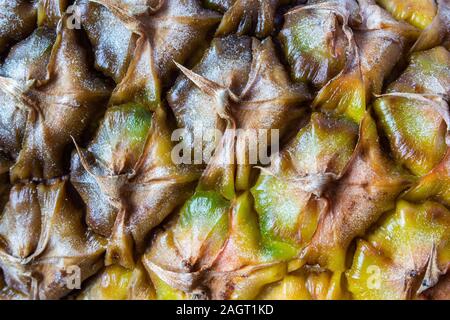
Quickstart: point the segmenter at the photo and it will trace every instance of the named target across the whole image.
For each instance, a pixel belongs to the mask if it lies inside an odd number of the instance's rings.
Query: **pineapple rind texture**
[[[10,0],[0,3],[0,217],[0,300],[57,299],[115,300],[196,299],[320,300],[329,299],[450,299],[450,20],[449,0],[145,0]],[[251,130],[268,132],[266,143],[250,134]],[[178,130],[206,135],[207,139],[177,135]],[[253,158],[255,149],[268,159]]]

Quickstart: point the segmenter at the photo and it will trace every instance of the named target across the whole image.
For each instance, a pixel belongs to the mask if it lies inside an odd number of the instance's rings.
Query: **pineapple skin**
[[[185,299],[248,300],[314,300],[337,299],[388,300],[419,299],[450,300],[450,274],[450,2],[446,0],[310,0],[306,1],[284,0],[113,0],[11,0],[0,3],[0,98],[0,300],[45,299],[128,300],[181,300]],[[180,128],[189,133],[215,131],[219,136],[201,141],[173,136]],[[267,144],[247,134],[229,134],[237,129],[270,132]],[[246,145],[252,141],[271,161],[254,160]],[[198,149],[210,151],[212,157],[196,160]],[[183,164],[174,160],[173,150],[182,150]]]

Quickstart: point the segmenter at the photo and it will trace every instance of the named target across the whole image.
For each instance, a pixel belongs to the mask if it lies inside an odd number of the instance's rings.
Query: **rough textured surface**
[[[450,67],[450,0],[76,0],[0,0],[0,299],[402,299],[450,299],[450,139],[449,131]]]

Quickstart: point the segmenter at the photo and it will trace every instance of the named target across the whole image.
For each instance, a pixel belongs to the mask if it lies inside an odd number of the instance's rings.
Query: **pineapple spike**
[[[239,35],[249,34],[254,33],[257,37],[262,39],[269,36],[274,30],[275,11],[277,7],[288,2],[285,0],[236,0],[231,3],[231,6],[226,5],[226,10],[219,25],[216,30],[215,35],[217,37],[225,36],[234,32]],[[215,4],[219,0],[208,0],[211,4]]]
[[[107,110],[94,139],[84,151],[77,147],[77,153],[73,153],[71,165],[71,180],[83,199],[87,202],[87,223],[97,232],[109,238],[106,259],[106,264],[118,263],[122,266],[130,269],[134,269],[134,253],[143,253],[148,233],[157,225],[190,195],[190,184],[198,179],[198,173],[184,166],[173,164],[170,155],[171,142],[169,127],[166,123],[165,113],[161,106],[153,112],[141,104],[130,103],[111,107]],[[170,195],[173,201],[167,201],[162,195]],[[94,193],[95,199],[91,198]]]
[[[102,265],[101,258],[103,254],[102,240],[85,227],[83,223],[83,214],[79,207],[75,205],[67,189],[68,182],[62,179],[55,179],[52,183],[42,184],[31,183],[21,184],[16,184],[11,191],[10,200],[0,220],[0,235],[9,246],[0,249],[0,264],[6,279],[8,286],[32,299],[59,299],[71,291],[65,285],[67,280],[62,276],[68,266],[77,265],[81,268],[82,281],[99,270]],[[16,222],[22,219],[26,219],[27,223],[23,224]],[[20,262],[20,266],[13,265]]]
[[[174,62],[175,64],[185,76],[189,79],[201,90],[206,94],[214,98],[216,102],[216,111],[219,116],[223,119],[227,120],[234,128],[235,126],[235,121],[230,113],[229,108],[229,99],[231,102],[238,103],[240,99],[229,89],[205,78],[186,68],[175,61]]]
[[[343,3],[337,1],[328,1],[311,4],[309,5],[299,6],[287,12],[285,16],[296,14],[300,12],[305,11],[324,10],[336,13],[342,20],[343,30],[350,45],[353,41],[353,34],[352,30],[349,26],[350,16],[355,20],[353,23],[360,23],[360,19],[357,15],[353,15],[353,11],[356,4],[354,0],[346,0],[342,1]]]
[[[346,65],[345,60],[353,60],[357,55],[357,48],[355,44],[354,35],[350,26],[361,24],[357,1],[347,0],[342,2],[334,1],[323,1],[294,8],[285,14],[285,22],[283,28],[278,36],[280,40],[286,57],[291,68],[291,73],[296,81],[310,82],[317,88],[321,87],[338,74]]]
[[[409,100],[421,102],[423,104],[417,104],[421,107],[428,109],[431,107],[440,115],[446,124],[447,130],[446,139],[446,143],[450,148],[450,115],[448,105],[441,95],[433,94],[421,94],[405,92],[392,92],[379,95],[373,95],[378,98],[387,97],[399,97],[404,98]]]
[[[0,9],[2,12],[2,18],[0,21],[2,27],[0,35],[0,52],[2,53],[7,49],[9,44],[25,38],[31,33],[36,26],[37,12],[36,7],[34,2],[15,0],[13,1],[4,1],[0,3]]]
[[[61,152],[71,141],[70,135],[80,136],[86,128],[88,122],[99,110],[110,94],[109,85],[98,77],[90,73],[90,66],[87,60],[87,52],[80,44],[78,40],[79,32],[70,28],[67,24],[67,18],[65,14],[58,24],[56,41],[52,48],[47,67],[47,76],[44,80],[35,81],[26,93],[32,101],[40,106],[41,113],[29,113],[27,117],[27,123],[20,152],[14,165],[11,169],[11,179],[15,181],[34,178],[41,179],[50,179],[64,174],[63,165],[63,156]],[[71,93],[64,96],[63,92]],[[64,131],[59,127],[65,127]]]
[[[450,207],[450,148],[447,148],[447,151],[442,161],[436,166],[426,175],[420,178],[410,189],[406,190],[402,198],[409,201],[422,202],[428,198],[430,198],[440,202],[449,207]]]
[[[446,273],[439,268],[437,247],[435,242],[433,242],[430,255],[429,253],[429,258],[426,265],[427,265],[425,273],[420,286],[417,290],[415,294],[420,294],[436,285],[438,282],[440,277]]]
[[[178,272],[174,272],[161,267],[154,263],[149,259],[143,259],[143,263],[149,272],[157,274],[160,278],[168,284],[175,288],[179,289],[186,292],[191,292],[195,289],[197,284],[204,273],[201,271],[184,273]]]
[[[37,103],[27,95],[27,93],[33,85],[35,81],[32,81],[28,84],[24,84],[11,78],[5,77],[0,76],[0,90],[4,93],[9,95],[15,99],[18,103],[17,107],[25,111],[29,111],[36,112],[39,116],[43,117],[44,115],[38,103]]]
[[[317,263],[332,270],[341,272],[345,271],[345,254],[352,240],[358,235],[363,233],[387,210],[392,207],[392,204],[398,195],[410,185],[411,178],[393,164],[381,151],[376,126],[370,114],[366,112],[361,123],[359,140],[345,174],[334,192],[326,196],[325,200],[327,204],[321,214],[319,226],[315,232],[311,241],[302,253],[301,257],[306,259],[309,263]],[[357,221],[356,225],[348,226],[346,221]],[[369,201],[363,201],[366,199],[368,190],[370,190]],[[358,203],[356,208],[351,204],[356,202]],[[357,200],[351,198],[350,193],[354,196]]]
[[[357,123],[361,123],[366,107],[366,88],[362,77],[357,54],[353,60],[352,58],[343,71],[341,71],[339,75],[329,81],[317,94],[313,102],[313,107],[325,111],[331,111],[340,114],[344,114]]]
[[[426,28],[432,21],[436,13],[436,7],[435,0],[377,0],[378,4],[388,11],[397,19],[406,21],[412,25],[422,30]]]
[[[394,210],[387,212],[372,230],[358,240],[352,266],[346,273],[349,289],[355,299],[414,299],[419,298],[431,288],[436,286],[439,278],[448,271],[449,263],[449,217],[447,208],[437,203],[430,201],[426,201],[420,204],[414,204],[398,199]]]
[[[155,290],[143,265],[140,262],[131,270],[126,269],[117,265],[112,265],[107,267],[96,275],[93,278],[82,292],[75,297],[78,300],[154,300],[155,298]]]
[[[65,13],[66,9],[69,4],[67,0],[38,0],[37,17],[37,23],[39,27],[45,25],[50,27],[54,27]]]

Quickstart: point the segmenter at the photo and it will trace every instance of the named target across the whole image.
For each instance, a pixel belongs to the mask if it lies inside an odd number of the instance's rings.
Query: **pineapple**
[[[105,299],[109,300],[200,299],[450,299],[450,117],[448,104],[450,99],[449,4],[447,0],[392,1],[374,0],[165,0],[33,0],[11,0],[0,2],[0,94],[2,102],[0,116],[0,299]]]

